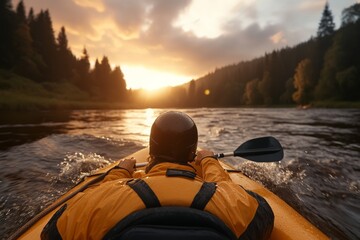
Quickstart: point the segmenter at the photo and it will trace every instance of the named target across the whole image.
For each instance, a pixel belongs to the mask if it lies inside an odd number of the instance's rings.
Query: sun
[[[180,85],[190,81],[192,78],[189,76],[178,75],[173,73],[165,72],[160,71],[147,68],[140,66],[133,66],[123,65],[121,68],[124,74],[128,89],[137,89],[154,90],[165,87],[172,86]]]

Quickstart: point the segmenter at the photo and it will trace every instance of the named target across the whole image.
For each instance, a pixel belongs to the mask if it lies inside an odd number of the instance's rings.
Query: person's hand
[[[214,156],[214,152],[213,152],[209,150],[200,150],[198,151],[197,151],[195,159],[195,163],[199,165],[202,159],[204,159],[206,157],[212,157]]]
[[[122,168],[128,171],[132,175],[135,169],[136,159],[132,157],[133,158],[127,159],[126,158],[121,160],[120,161],[118,165],[118,167]]]

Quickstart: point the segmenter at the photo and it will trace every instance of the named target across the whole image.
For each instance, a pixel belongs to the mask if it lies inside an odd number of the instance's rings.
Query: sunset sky
[[[88,50],[92,63],[97,58],[101,59],[104,55],[108,57],[111,64],[120,66],[125,76],[128,88],[156,88],[162,86],[181,84],[202,76],[218,67],[261,56],[267,52],[287,46],[293,46],[316,35],[317,29],[326,0],[221,0],[84,0],[24,0],[27,12],[32,6],[36,14],[42,9],[49,9],[51,15],[56,36],[62,25],[66,27],[70,47],[74,54],[79,57],[84,47]],[[336,24],[336,28],[340,27],[341,11],[360,0],[328,0]],[[15,8],[19,0],[14,0],[13,4]]]

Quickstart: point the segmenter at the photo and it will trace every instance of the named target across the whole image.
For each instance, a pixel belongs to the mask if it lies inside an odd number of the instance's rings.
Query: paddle
[[[279,161],[283,159],[283,149],[281,145],[278,140],[271,136],[269,137],[262,137],[249,140],[240,145],[234,152],[224,153],[215,154],[215,157],[219,158],[231,156],[235,156],[240,157],[256,162],[274,162]]]
[[[262,137],[249,140],[240,145],[234,152],[223,153],[219,153],[214,155],[215,157],[220,158],[232,156],[235,156],[247,159],[256,162],[274,162],[279,161],[283,159],[283,149],[281,145],[278,140],[271,136],[269,137]],[[136,163],[136,167],[142,167],[148,164],[146,162],[142,162],[140,163]]]

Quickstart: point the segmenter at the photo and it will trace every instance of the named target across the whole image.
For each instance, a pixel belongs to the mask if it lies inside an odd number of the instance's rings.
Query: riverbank
[[[15,92],[4,92],[0,91],[0,111],[25,111],[48,110],[64,110],[87,109],[130,109],[132,105],[120,103],[100,102],[95,101],[83,100],[61,99],[60,96],[50,96],[48,97]]]
[[[188,108],[192,106],[188,105],[174,106],[164,106],[164,101],[151,103],[148,101],[142,101],[130,97],[132,101],[115,102],[107,101],[102,101],[91,96],[68,82],[47,82],[39,83],[4,70],[0,70],[0,110],[21,111],[48,110],[65,110],[88,109],[129,109],[155,107],[175,107]],[[308,108],[360,108],[360,102],[330,101],[321,101],[317,102],[313,102]],[[237,106],[240,107],[258,107],[265,108],[269,107],[273,108],[292,107],[296,108],[296,104],[291,105],[252,106]]]
[[[104,102],[90,97],[89,94],[81,90],[72,84],[67,82],[45,82],[39,83],[4,70],[0,70],[0,110],[22,111],[26,110],[30,111],[35,110],[50,110],[59,109],[63,110],[82,109],[115,109],[128,108],[131,106],[118,102]]]

